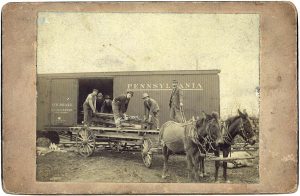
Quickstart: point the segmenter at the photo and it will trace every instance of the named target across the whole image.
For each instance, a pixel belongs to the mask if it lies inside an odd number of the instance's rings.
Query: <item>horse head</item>
[[[255,130],[254,130],[250,119],[246,111],[242,112],[239,110],[238,109],[239,116],[241,120],[239,132],[238,134],[247,142],[251,145],[254,145],[256,143],[256,139]]]
[[[214,143],[216,146],[223,142],[222,138],[220,122],[219,114],[216,112],[212,112],[212,114],[208,114],[204,112],[203,111],[204,116],[202,120],[201,121],[203,122],[199,122],[198,123],[199,119],[196,124],[197,129],[200,129],[202,134],[202,136],[207,138],[209,142]],[[201,125],[203,126],[200,126]]]

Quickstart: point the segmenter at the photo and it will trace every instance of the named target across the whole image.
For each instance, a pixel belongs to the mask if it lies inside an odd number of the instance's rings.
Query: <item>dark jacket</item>
[[[177,86],[174,90],[173,89],[170,97],[169,105],[170,109],[171,107],[180,108],[180,103],[183,103],[183,94],[182,89],[181,89],[178,87]]]
[[[159,110],[159,106],[158,104],[154,99],[150,98],[149,100],[145,100],[144,103],[144,113],[147,117],[149,114],[150,113],[157,113]]]
[[[109,101],[105,101],[104,99],[104,101],[101,108],[101,113],[112,113],[112,102],[109,98]]]
[[[102,104],[103,106],[104,99],[98,99],[97,97],[96,102],[96,110],[99,112],[101,112]]]
[[[126,113],[130,99],[127,98],[125,94],[123,94],[117,97],[115,97],[113,101],[115,105],[119,107],[120,112],[125,113]]]

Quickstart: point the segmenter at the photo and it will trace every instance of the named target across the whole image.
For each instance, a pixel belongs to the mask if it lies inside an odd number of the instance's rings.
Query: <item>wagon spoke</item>
[[[89,154],[89,150],[87,145],[85,145],[84,149],[85,147],[85,152],[84,150],[86,156],[87,155]]]
[[[83,145],[82,153],[83,152],[85,155],[86,151],[86,145]]]
[[[89,146],[93,148],[94,148],[94,145],[90,143],[88,143]]]
[[[82,144],[80,145],[78,150],[80,154],[84,151],[84,145]]]
[[[86,145],[87,147],[87,152],[88,154],[92,152],[92,150],[90,146],[91,145]]]
[[[94,135],[90,134],[87,139],[88,140],[90,141],[90,138]]]
[[[83,141],[83,138],[82,137],[78,137],[79,140],[82,141]]]
[[[151,149],[151,142],[148,138],[147,140],[144,140],[142,147],[142,158],[145,165],[145,166],[149,168],[150,166],[151,168],[152,162],[152,155],[150,151]]]
[[[148,153],[147,155],[143,157],[143,160],[146,167],[151,167],[152,161],[152,154],[150,154]]]
[[[83,143],[80,147],[80,148],[83,153],[85,146]]]
[[[83,138],[86,139],[87,138],[87,134],[85,130],[83,133]]]
[[[76,139],[78,150],[78,151],[82,156],[87,157],[91,155],[94,151],[95,147],[95,138],[91,132],[92,131],[85,129],[83,129],[78,132]]]

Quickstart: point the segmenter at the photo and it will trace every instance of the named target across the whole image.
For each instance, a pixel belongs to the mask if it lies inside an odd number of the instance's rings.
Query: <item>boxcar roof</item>
[[[55,78],[90,78],[105,77],[124,76],[133,75],[131,76],[140,75],[179,75],[177,74],[184,75],[207,75],[216,74],[220,73],[220,70],[173,70],[171,71],[142,71],[122,72],[91,72],[71,73],[59,73],[41,74],[37,74],[38,77]]]

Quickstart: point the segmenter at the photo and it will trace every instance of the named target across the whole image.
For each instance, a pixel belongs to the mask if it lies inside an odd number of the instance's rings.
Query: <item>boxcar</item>
[[[162,71],[140,72],[122,72],[88,73],[52,74],[39,74],[37,85],[37,130],[43,130],[45,126],[74,126],[82,123],[83,118],[82,111],[82,105],[87,95],[95,88],[96,88],[105,95],[109,95],[113,97],[126,92],[127,90],[131,90],[135,92],[133,97],[130,102],[127,113],[130,115],[136,115],[143,116],[143,103],[141,98],[142,93],[146,92],[160,104],[160,120],[162,124],[169,119],[169,100],[171,92],[171,84],[173,79],[177,79],[181,88],[183,89],[184,97],[184,109],[186,118],[189,119],[200,115],[201,111],[205,111],[209,113],[213,111],[220,112],[220,105],[219,70],[198,70],[188,71],[184,71]]]

